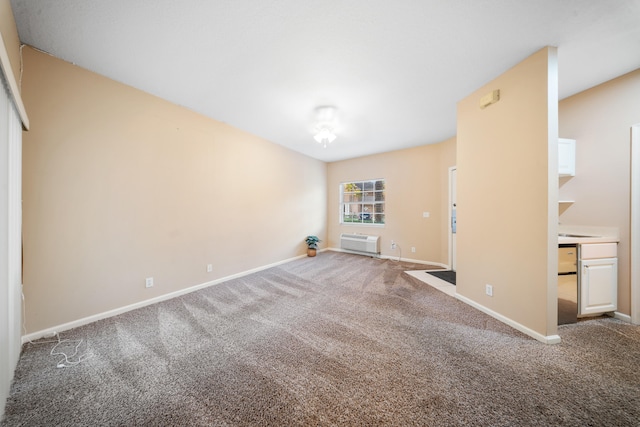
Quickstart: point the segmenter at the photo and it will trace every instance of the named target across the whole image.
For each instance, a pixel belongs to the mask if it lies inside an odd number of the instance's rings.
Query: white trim
[[[340,226],[363,226],[385,228],[385,223],[375,223],[353,222],[344,222],[344,204],[358,204],[362,206],[369,204],[375,205],[376,204],[384,206],[386,205],[386,200],[381,201],[365,202],[366,201],[344,203],[344,184],[350,184],[383,181],[385,188],[382,192],[384,196],[386,192],[386,181],[383,177],[376,179],[370,179],[346,181],[339,183],[339,218],[338,222]],[[385,221],[386,223],[386,208],[382,215],[385,215]],[[373,192],[380,192],[374,189]],[[362,191],[368,191],[363,188]],[[374,211],[369,214],[374,214]]]
[[[559,149],[558,145],[559,127],[558,71],[558,47],[547,47],[547,202],[547,258],[545,267],[546,275],[546,308],[545,316],[539,316],[546,321],[545,336],[557,336],[558,330],[558,235],[559,213],[558,203],[559,197],[559,184],[558,180],[559,170]]]
[[[334,251],[337,252],[348,253],[365,256],[382,259],[386,259],[394,261],[399,261],[397,256],[384,255],[380,254],[370,254],[362,252],[351,251],[339,248],[327,248],[326,250]],[[449,267],[448,265],[437,262],[405,258],[400,258],[400,261],[405,262],[421,264],[428,265],[433,265],[448,269]]]
[[[355,251],[346,249],[338,248],[331,248],[327,250],[330,250],[338,252],[339,252],[352,254],[375,258],[383,258],[381,257],[383,256],[378,253],[374,253]]]
[[[613,317],[617,319],[628,323],[632,323],[632,321],[631,316],[630,316],[626,314],[615,311]]]
[[[305,254],[291,258],[221,278],[159,296],[132,304],[111,310],[52,327],[26,335],[22,335],[22,343],[24,343],[45,337],[49,337],[58,333],[92,323],[96,321],[111,317],[153,304],[174,298],[237,278],[258,272],[295,260],[307,257]]]
[[[631,177],[630,181],[631,189],[631,205],[630,214],[631,218],[630,229],[630,284],[631,312],[630,319],[633,324],[640,325],[640,184],[640,148],[640,124],[636,124],[631,127]]]
[[[496,312],[468,298],[456,293],[454,297],[465,303],[516,329],[525,334],[537,340],[546,344],[555,344],[560,343],[561,339],[559,335],[553,335],[545,336],[519,323]]]
[[[0,67],[3,72],[7,82],[10,94],[17,110],[23,126],[25,130],[29,130],[29,121],[24,104],[23,103],[17,82],[11,66],[9,56],[1,34],[0,35]]]
[[[441,267],[447,269],[451,268],[446,264],[435,262],[423,260],[414,259],[406,258],[402,258],[398,260],[398,257],[384,255],[380,258],[387,259],[394,261],[398,261],[421,264],[426,265],[431,265]]]
[[[11,381],[21,352],[21,330],[22,326],[21,295],[21,270],[22,261],[21,254],[22,186],[22,126],[18,111],[9,91],[5,89],[6,77],[0,73],[0,278],[0,340],[1,344],[0,349],[0,419],[4,413],[5,403],[9,394]]]
[[[11,110],[9,116],[9,136],[6,154],[7,180],[6,219],[8,268],[7,274],[10,302],[9,315],[13,322],[13,326],[10,336],[10,341],[13,348],[12,366],[17,366],[21,350],[19,345],[22,332],[22,208],[22,127],[18,111],[14,104],[10,104]]]
[[[457,171],[457,166],[452,166],[448,168],[448,204],[447,208],[448,214],[448,221],[447,225],[448,233],[448,254],[449,268],[453,271],[453,232],[451,224],[452,218],[452,178],[453,170]]]

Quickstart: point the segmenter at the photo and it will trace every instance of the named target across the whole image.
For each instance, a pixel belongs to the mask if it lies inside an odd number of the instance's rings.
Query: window
[[[340,184],[340,223],[384,225],[385,221],[385,180],[377,179],[379,180],[372,180],[352,182],[348,182]]]

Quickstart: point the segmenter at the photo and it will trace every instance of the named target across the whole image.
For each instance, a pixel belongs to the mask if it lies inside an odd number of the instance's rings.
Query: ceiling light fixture
[[[314,138],[318,143],[323,144],[323,147],[326,148],[328,144],[334,141],[336,137],[336,136],[330,128],[326,127],[321,127],[318,131],[314,137]]]
[[[315,118],[316,122],[314,130],[315,133],[314,138],[318,143],[322,144],[324,148],[336,139],[336,134],[334,133],[337,123],[336,113],[337,109],[331,106],[324,106],[315,108]]]

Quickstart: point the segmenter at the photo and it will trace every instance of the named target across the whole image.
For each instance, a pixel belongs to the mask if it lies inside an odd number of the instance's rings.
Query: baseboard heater
[[[380,254],[380,240],[379,236],[359,234],[352,234],[342,233],[340,239],[340,248],[347,251],[351,251],[364,254],[375,255]]]

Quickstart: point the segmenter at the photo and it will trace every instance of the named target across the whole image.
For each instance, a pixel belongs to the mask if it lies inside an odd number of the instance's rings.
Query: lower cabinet
[[[611,312],[617,310],[617,268],[618,262],[617,258],[610,258],[587,259],[579,261],[579,291],[578,316],[590,315]]]

